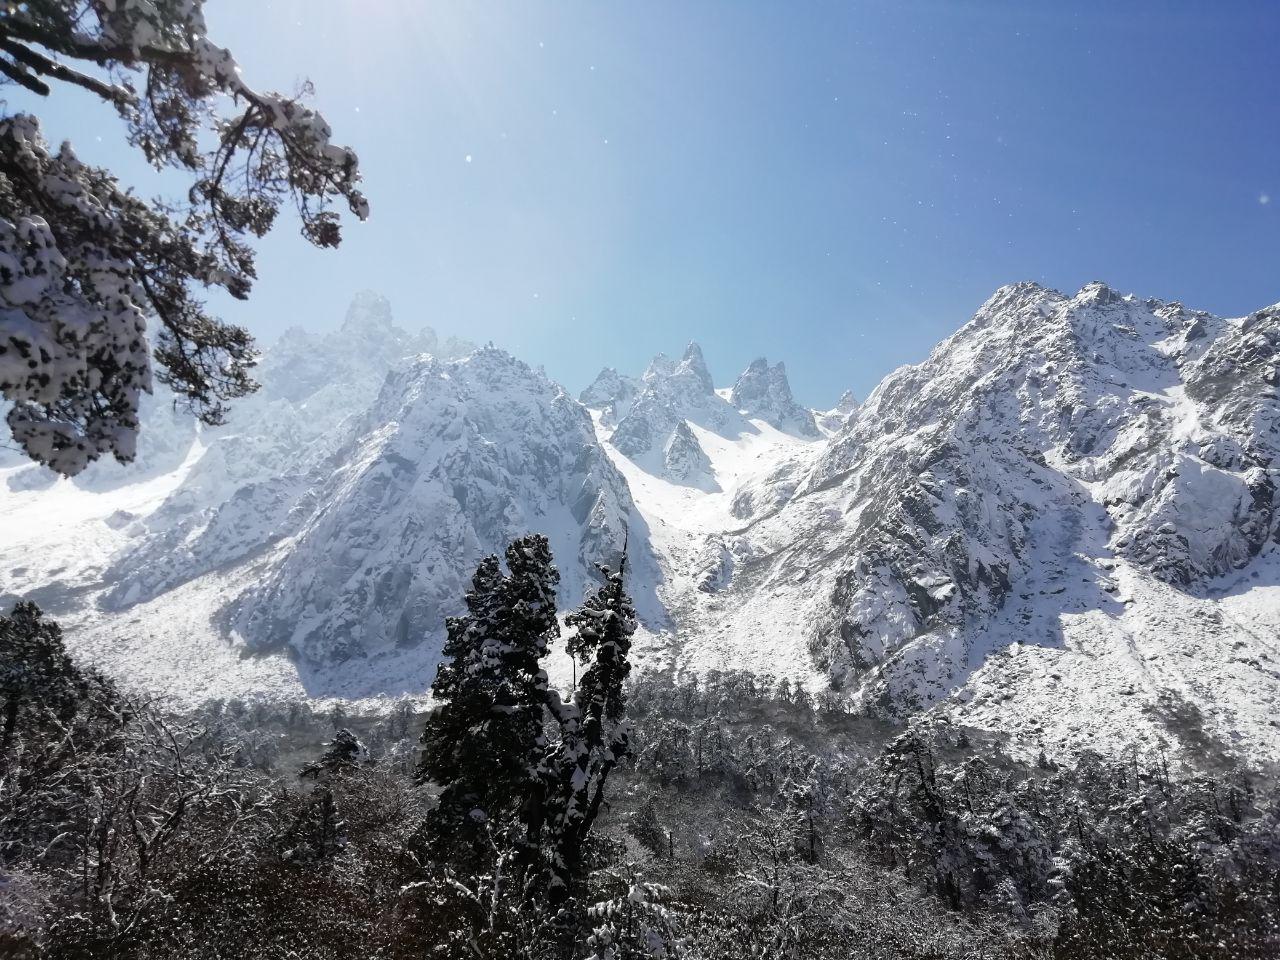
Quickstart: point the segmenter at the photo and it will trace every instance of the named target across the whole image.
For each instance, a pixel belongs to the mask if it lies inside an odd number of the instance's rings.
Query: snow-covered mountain
[[[1200,586],[1246,566],[1274,534],[1280,413],[1274,390],[1280,322],[1274,309],[1231,323],[1172,304],[1122,297],[1100,284],[1089,284],[1073,298],[1027,283],[1001,289],[962,330],[939,346],[925,363],[892,374],[826,448],[797,490],[796,505],[840,491],[848,547],[825,613],[814,625],[813,651],[836,678],[884,659],[885,652],[936,626],[961,624],[976,614],[992,614],[1031,571],[1048,514],[1054,537],[1087,525],[1103,535],[1075,537],[1071,546],[1097,542],[1107,558],[1179,587]]]
[[[588,412],[542,375],[499,350],[487,347],[459,361],[445,362],[425,356],[392,373],[350,442],[307,478],[305,499],[289,512],[287,537],[262,565],[257,582],[237,600],[231,620],[255,651],[288,648],[313,663],[340,660],[416,643],[441,632],[445,615],[456,613],[478,560],[532,529],[549,535],[562,575],[561,593],[572,603],[580,600],[599,565],[618,563],[632,502],[625,481],[598,446]]]
[[[685,591],[678,601],[688,638],[676,662],[813,663],[834,686],[871,708],[900,716],[948,699],[970,720],[1017,729],[1033,741],[1086,741],[1102,724],[1117,738],[1169,736],[1170,716],[1192,717],[1201,734],[1276,755],[1280,740],[1274,719],[1280,700],[1280,591],[1276,578],[1276,481],[1280,443],[1280,405],[1276,397],[1280,310],[1271,307],[1242,320],[1223,320],[1173,304],[1122,296],[1093,283],[1072,297],[1028,283],[1001,289],[924,363],[891,373],[830,441],[798,451],[782,446],[726,495],[732,521],[666,505],[661,511],[698,545],[683,557],[674,546],[668,554],[711,592]],[[707,556],[721,558],[714,577],[704,575]],[[633,484],[643,510],[646,484]]]
[[[1002,288],[924,362],[892,372],[861,405],[847,394],[833,410],[814,414],[795,403],[783,366],[757,359],[728,387],[718,388],[696,343],[676,361],[659,355],[639,377],[606,368],[577,400],[510,355],[397,329],[384,300],[362,295],[341,331],[324,337],[292,331],[264,357],[261,392],[240,407],[230,428],[183,435],[180,419],[158,434],[155,466],[136,482],[33,483],[29,466],[2,469],[11,536],[0,544],[0,592],[35,594],[69,622],[84,654],[196,699],[206,688],[353,694],[422,690],[429,678],[443,616],[457,609],[476,558],[529,529],[549,533],[571,603],[629,530],[643,628],[635,649],[645,668],[701,671],[742,667],[832,688],[862,707],[894,718],[929,709],[1011,734],[1025,750],[1168,740],[1174,748],[1231,750],[1280,760],[1280,550],[1278,528],[1280,306],[1234,321],[1090,284],[1071,297],[1030,283]]]
[[[612,427],[628,413],[641,389],[641,382],[634,378],[621,375],[613,368],[605,368],[597,377],[582,393],[578,399],[585,405],[601,411],[605,422]]]
[[[265,355],[257,373],[262,389],[237,404],[226,428],[201,434],[202,449],[180,484],[157,509],[126,528],[132,542],[120,552],[106,577],[111,585],[101,602],[109,609],[118,610],[155,597],[177,585],[240,559],[284,535],[292,512],[316,482],[316,473],[352,436],[392,368],[404,358],[432,350],[445,357],[469,354],[475,345],[454,341],[442,346],[431,328],[412,335],[394,324],[388,300],[367,291],[354,298],[338,331],[320,335],[291,327]],[[129,467],[110,466],[113,477]]]
[[[678,362],[659,353],[639,379],[621,375],[607,367],[580,396],[580,402],[597,412],[599,424],[608,429],[607,443],[632,462],[663,478],[710,492],[720,490],[702,442],[691,428],[708,432],[726,441],[759,435],[766,426],[802,439],[816,439],[821,435],[813,413],[794,401],[782,362],[771,366],[763,357],[752,362],[729,390],[717,390],[699,345],[691,342]]]
[[[661,354],[654,358],[643,375],[634,398],[625,404],[624,399],[633,381],[620,379],[623,396],[608,396],[601,409],[611,414],[616,423],[608,443],[634,461],[656,465],[661,460],[681,424],[688,422],[724,436],[736,436],[753,429],[746,417],[717,392],[700,347],[695,343],[690,343],[680,360],[676,362]],[[682,438],[676,446],[697,457],[696,445]],[[599,377],[593,387],[602,394],[604,384]]]

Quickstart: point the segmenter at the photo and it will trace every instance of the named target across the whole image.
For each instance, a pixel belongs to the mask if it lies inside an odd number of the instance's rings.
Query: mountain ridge
[[[279,676],[350,673],[309,689],[374,694],[403,663],[428,670],[444,613],[458,604],[475,559],[528,528],[552,528],[569,603],[629,533],[643,625],[635,647],[642,668],[700,672],[739,666],[837,690],[856,708],[900,720],[928,710],[1010,733],[1031,752],[1048,744],[1170,736],[1168,718],[1196,715],[1203,732],[1253,756],[1280,758],[1270,711],[1280,707],[1280,662],[1265,633],[1280,629],[1278,521],[1280,306],[1231,320],[1092,283],[1071,295],[1026,282],[1001,287],[923,362],[893,370],[861,404],[848,395],[830,412],[805,411],[792,399],[784,365],[754,360],[730,388],[717,388],[696,342],[676,361],[659,354],[638,377],[606,368],[576,401],[529,366],[492,347],[459,358],[403,357],[403,349],[440,340],[397,332],[386,302],[365,294],[348,314],[363,339],[344,395],[307,374],[338,362],[319,338],[294,334],[264,360],[264,395],[254,400],[266,429],[198,439],[179,469],[115,490],[7,490],[18,516],[38,515],[41,502],[73,505],[56,534],[34,529],[7,553],[2,592],[39,588],[64,606],[94,655],[125,665],[108,642],[126,629],[159,632],[194,623],[189,650],[214,660],[211,644],[254,655],[257,666],[216,662],[256,678],[285,651]],[[36,543],[52,551],[45,565],[17,562]],[[57,570],[74,535],[93,546]],[[1091,690],[1113,691],[1104,711]],[[1074,705],[1058,717],[1054,699]]]

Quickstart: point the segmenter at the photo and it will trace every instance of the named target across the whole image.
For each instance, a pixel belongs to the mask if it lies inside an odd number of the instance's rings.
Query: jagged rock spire
[[[766,358],[761,357],[754,360],[738,378],[731,393],[730,402],[748,417],[764,420],[779,429],[804,436],[816,436],[818,432],[812,413],[795,402],[791,392],[784,364],[780,362],[770,366]]]
[[[372,290],[362,290],[355,295],[347,309],[341,328],[344,333],[359,333],[367,336],[370,330],[389,331],[395,328],[391,304],[388,298]]]
[[[672,376],[681,377],[686,376],[692,378],[701,388],[704,393],[714,393],[714,383],[706,363],[700,346],[695,342],[690,342],[685,351],[679,364]]]
[[[666,444],[664,450],[664,465],[667,478],[677,482],[695,485],[704,485],[712,475],[712,466],[710,460],[687,423],[681,419]]]

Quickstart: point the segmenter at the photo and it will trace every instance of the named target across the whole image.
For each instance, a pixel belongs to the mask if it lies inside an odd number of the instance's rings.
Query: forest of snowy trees
[[[735,671],[698,678],[628,674],[633,615],[619,569],[559,625],[554,564],[545,539],[534,535],[478,565],[464,616],[449,621],[445,659],[433,684],[434,708],[423,717],[407,700],[382,713],[319,711],[305,703],[215,702],[182,716],[137,698],[68,658],[58,627],[25,602],[0,621],[0,698],[0,953],[13,957],[215,957],[700,958],[1273,957],[1280,943],[1280,809],[1273,780],[1231,766],[1196,775],[1175,772],[1162,756],[1011,758],[993,736],[935,719],[897,728],[782,681]],[[552,645],[563,642],[583,666],[573,691],[550,688],[541,665]]]

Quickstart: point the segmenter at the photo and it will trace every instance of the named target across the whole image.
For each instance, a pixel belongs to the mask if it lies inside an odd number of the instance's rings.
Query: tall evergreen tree
[[[481,562],[467,598],[468,616],[449,620],[444,660],[432,689],[438,703],[424,729],[420,778],[441,785],[440,799],[424,827],[431,857],[466,871],[484,893],[477,902],[496,903],[501,899],[526,904],[543,895],[565,947],[577,941],[586,920],[586,845],[603,805],[609,774],[631,749],[624,686],[630,670],[629,653],[636,622],[634,607],[624,588],[625,556],[617,573],[604,569],[605,581],[565,622],[573,629],[568,651],[587,667],[570,701],[551,689],[541,663],[559,629],[555,605],[556,574],[546,537],[529,536],[513,542],[506,552],[506,573],[495,556]]]
[[[357,769],[367,754],[367,748],[350,729],[343,728],[338,730],[323,754],[318,760],[303,767],[299,773],[299,777],[321,779],[327,776],[349,772]]]
[[[551,754],[544,773],[553,788],[549,823],[548,892],[552,905],[581,900],[586,874],[583,850],[604,801],[606,782],[617,763],[630,753],[630,729],[625,717],[625,681],[630,672],[629,652],[636,625],[635,610],[624,586],[626,551],[616,574],[605,569],[605,583],[565,620],[575,632],[568,645],[571,653],[590,665],[578,685],[571,703],[558,703],[556,711],[561,727],[561,741]]]
[[[549,681],[541,663],[549,650],[550,641],[559,635],[555,593],[559,580],[546,536],[530,535],[514,541],[506,550],[507,578],[503,583],[503,605],[504,628],[497,634],[488,636],[482,655],[485,663],[493,663],[496,669],[495,709],[502,722],[493,725],[495,743],[503,751],[504,777],[515,790],[528,791],[537,779],[540,756],[546,745],[545,728]]]
[[[76,668],[65,649],[59,624],[44,618],[37,604],[24,601],[16,604],[8,617],[0,616],[0,759],[0,773],[4,770],[23,711],[34,712],[65,721],[86,694],[92,680]]]
[[[533,535],[514,541],[506,551],[508,573],[504,574],[496,555],[480,562],[466,600],[468,615],[448,620],[444,659],[431,690],[438,704],[425,725],[419,777],[442,787],[439,803],[426,823],[427,842],[436,856],[448,859],[479,857],[485,836],[510,831],[532,791],[545,741],[543,718],[547,679],[539,663],[558,627],[555,610],[555,589],[559,579],[545,536]]]

